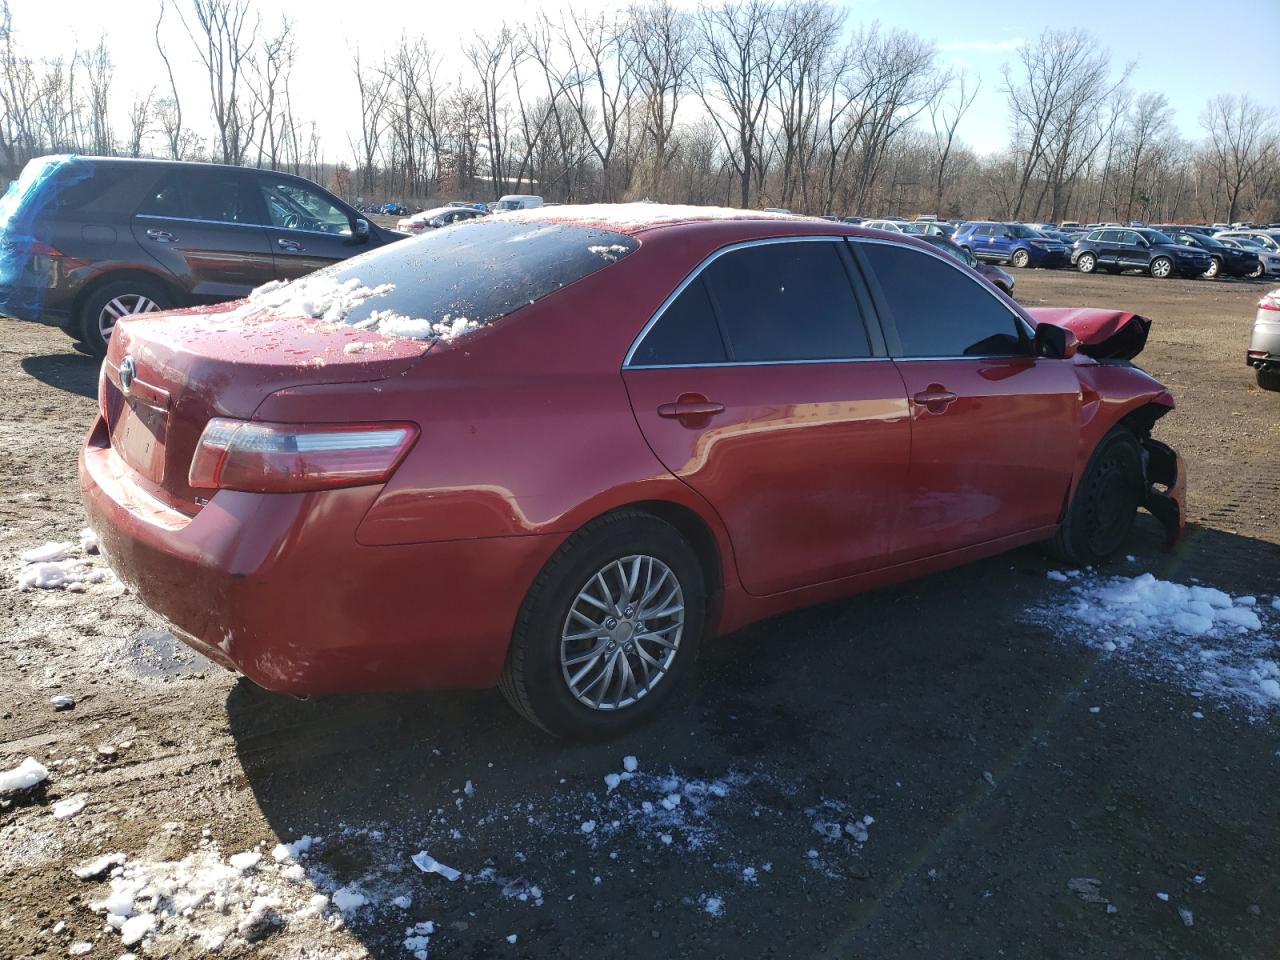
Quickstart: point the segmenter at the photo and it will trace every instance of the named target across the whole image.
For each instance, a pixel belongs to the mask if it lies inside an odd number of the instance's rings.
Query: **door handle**
[[[171,243],[175,242],[177,238],[172,234],[166,231],[152,228],[146,231],[147,237],[155,242],[166,243]]]
[[[724,411],[724,404],[717,402],[705,400],[682,400],[674,402],[661,404],[657,409],[658,416],[666,418],[677,418],[707,416],[715,415]]]
[[[941,385],[933,384],[925,391],[917,392],[912,399],[917,405],[922,406],[931,414],[942,414],[954,402],[958,399],[956,393],[945,390]]]
[[[289,252],[301,252],[305,249],[301,244],[295,241],[282,238],[277,240],[277,245],[282,249]]]

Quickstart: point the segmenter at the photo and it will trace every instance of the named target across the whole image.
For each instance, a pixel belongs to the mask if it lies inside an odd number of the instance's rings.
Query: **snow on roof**
[[[552,221],[605,227],[624,233],[632,233],[655,227],[686,222],[734,220],[795,220],[796,215],[725,207],[635,202],[548,206],[501,213],[501,217],[535,222]]]

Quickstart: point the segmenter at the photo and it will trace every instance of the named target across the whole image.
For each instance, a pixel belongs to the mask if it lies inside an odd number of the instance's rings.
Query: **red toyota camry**
[[[435,230],[229,305],[121,321],[101,374],[99,417],[84,446],[79,473],[89,519],[116,571],[195,648],[271,690],[305,693],[499,685],[519,712],[559,736],[608,736],[653,715],[691,669],[702,640],[779,612],[886,584],[1039,541],[1077,564],[1100,562],[1121,548],[1141,506],[1158,516],[1175,539],[1181,526],[1183,478],[1178,456],[1150,433],[1174,402],[1166,388],[1129,362],[1145,342],[1149,322],[1132,314],[1095,310],[1025,311],[965,266],[921,243],[820,220],[703,209],[640,205],[547,208]]]

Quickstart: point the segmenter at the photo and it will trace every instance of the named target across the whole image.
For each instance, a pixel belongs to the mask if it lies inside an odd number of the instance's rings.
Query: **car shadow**
[[[471,957],[872,956],[879,958],[1020,954],[1026,943],[1099,957],[1193,953],[1203,917],[1219,931],[1208,952],[1258,954],[1274,944],[1275,921],[1247,924],[1242,905],[1260,904],[1263,918],[1280,915],[1280,891],[1265,881],[1280,844],[1280,789],[1271,724],[1244,722],[1225,708],[1112,664],[1096,648],[1064,638],[1052,627],[1073,586],[1046,578],[1055,565],[1031,548],[868,594],[770,619],[705,646],[695,682],[657,722],[611,744],[554,742],[517,717],[495,692],[329,697],[300,702],[239,683],[226,700],[230,727],[247,782],[273,831],[283,840],[322,835],[307,871],[323,889],[357,886],[372,902],[343,919],[373,956],[402,956],[405,927],[428,920],[436,924],[430,951]],[[1280,567],[1280,546],[1212,530],[1193,529],[1177,552],[1161,553],[1159,526],[1145,517],[1131,550],[1107,572],[1197,578],[1236,593],[1259,590]],[[1076,877],[1098,878],[1125,925],[1065,886]],[[1196,931],[1179,923],[1172,907],[1201,892],[1191,875],[1211,875],[1214,896],[1195,901]],[[417,871],[408,858],[422,849],[464,874],[457,883]],[[605,776],[624,773],[624,754],[639,761],[634,778],[607,783]]]
[[[96,396],[98,375],[101,363],[100,359],[84,353],[59,353],[24,357],[21,361],[22,369],[29,375],[52,387],[92,399]]]

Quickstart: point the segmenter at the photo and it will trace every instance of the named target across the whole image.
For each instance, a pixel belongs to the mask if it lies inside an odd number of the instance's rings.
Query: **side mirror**
[[[370,233],[370,225],[368,221],[363,218],[356,218],[353,224],[353,235],[358,238],[365,239],[369,237]]]
[[[1077,353],[1080,343],[1076,336],[1066,328],[1041,321],[1036,327],[1034,338],[1034,351],[1036,356],[1054,359],[1069,359]]]

